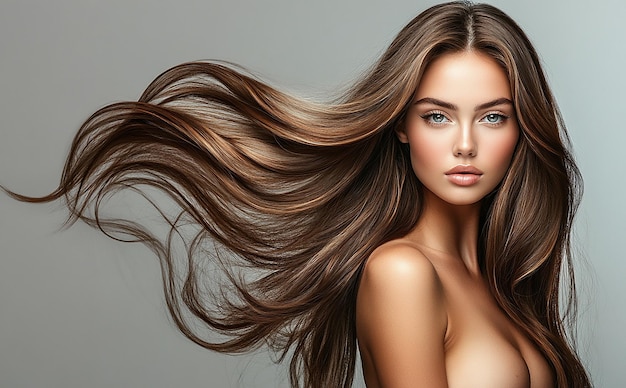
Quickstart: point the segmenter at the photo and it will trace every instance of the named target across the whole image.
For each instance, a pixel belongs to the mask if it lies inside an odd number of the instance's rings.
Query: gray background
[[[302,95],[321,96],[347,83],[372,62],[405,23],[435,1],[425,1],[239,1],[108,1],[80,0],[34,1],[0,0],[0,182],[20,192],[41,195],[55,188],[74,131],[90,113],[109,102],[137,98],[145,86],[161,71],[182,61],[207,58],[229,59],[250,68],[274,84]],[[273,366],[267,354],[233,357],[204,351],[182,338],[165,315],[156,262],[148,250],[138,245],[118,244],[81,224],[59,233],[64,211],[53,205],[31,206],[0,197],[0,387],[254,387],[285,386],[285,369]],[[625,387],[624,357],[626,321],[623,242],[625,235],[624,179],[626,132],[624,122],[626,7],[622,1],[533,1],[501,0],[493,1],[521,24],[537,47],[573,138],[576,154],[586,182],[585,199],[575,228],[581,299],[580,352],[599,387]]]

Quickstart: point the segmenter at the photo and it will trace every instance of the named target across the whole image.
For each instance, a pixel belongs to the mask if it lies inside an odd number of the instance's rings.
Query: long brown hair
[[[41,202],[64,198],[70,212],[69,223],[81,220],[118,239],[144,242],[160,257],[167,305],[176,324],[185,335],[203,347],[223,352],[241,352],[265,344],[279,353],[279,359],[290,358],[290,378],[292,386],[321,387],[349,387],[352,382],[356,360],[355,305],[361,270],[372,251],[383,243],[407,234],[421,217],[421,185],[413,173],[406,148],[394,135],[428,64],[440,55],[469,49],[488,54],[501,65],[509,77],[521,135],[510,168],[498,191],[485,200],[479,244],[482,270],[499,305],[548,358],[560,387],[588,387],[591,382],[567,339],[559,298],[561,274],[571,275],[569,240],[572,221],[580,196],[579,173],[568,150],[569,140],[534,49],[522,30],[508,16],[490,5],[455,2],[432,7],[415,18],[401,31],[377,63],[342,97],[329,103],[313,103],[280,92],[233,65],[216,62],[191,62],[169,69],[151,83],[138,101],[113,104],[94,113],[81,127],[72,144],[59,187],[46,197],[36,198],[10,193],[22,201]],[[151,198],[148,188],[161,190],[177,204],[179,211],[172,215],[155,204],[172,230],[163,240],[135,221],[102,218],[99,205],[111,195],[128,187]],[[180,259],[175,246],[181,236],[187,252]],[[573,306],[575,289],[572,276],[567,284],[573,295],[566,306]],[[223,334],[224,338],[210,340],[211,332]],[[213,275],[218,268],[224,277]]]

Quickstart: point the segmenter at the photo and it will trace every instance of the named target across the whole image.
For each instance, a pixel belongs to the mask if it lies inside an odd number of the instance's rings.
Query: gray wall
[[[1,0],[0,9],[0,182],[22,193],[43,194],[55,188],[72,135],[89,113],[109,102],[137,98],[147,83],[163,70],[182,61],[205,58],[227,59],[245,65],[275,84],[302,94],[321,94],[347,82],[371,62],[409,19],[434,2],[397,0],[393,3],[355,0],[302,2],[283,0],[259,1],[195,0],[171,1]],[[53,205],[29,206],[0,197],[0,387],[252,387],[285,386],[285,370],[272,366],[267,355],[232,357],[206,352],[183,339],[166,317],[161,295],[157,265],[150,252],[141,246],[116,243],[81,224],[59,233],[64,211]],[[623,240],[625,236],[626,207],[623,201],[626,184],[623,178],[626,132],[623,120],[626,60],[625,2],[617,0],[581,1],[493,1],[515,18],[535,42],[570,130],[586,184],[585,198],[576,227],[581,279],[581,351],[598,387],[625,387],[624,358],[626,320]]]

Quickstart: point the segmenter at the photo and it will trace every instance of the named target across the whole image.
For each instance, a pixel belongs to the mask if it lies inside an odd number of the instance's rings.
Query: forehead
[[[438,58],[428,65],[416,93],[416,99],[428,97],[438,99],[452,103],[461,105],[465,102],[472,104],[488,101],[503,97],[511,100],[511,93],[509,81],[505,72],[495,60],[481,53],[473,51],[465,51],[463,52],[446,54]]]

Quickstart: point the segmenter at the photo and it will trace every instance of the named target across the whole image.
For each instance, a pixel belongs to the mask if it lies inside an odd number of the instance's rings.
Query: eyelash
[[[488,113],[484,115],[480,121],[488,124],[492,126],[499,126],[505,123],[509,116],[503,114],[499,112],[488,112]],[[497,116],[499,120],[499,121],[495,123],[490,123],[492,122],[485,121],[488,116]]]
[[[436,122],[432,120],[433,116],[441,116],[447,120],[447,121],[451,121],[449,119],[443,112],[439,111],[432,111],[420,116],[423,119],[429,124],[435,126],[441,126],[445,124],[445,120],[444,122]]]
[[[432,111],[420,116],[423,119],[430,125],[435,126],[441,126],[450,121],[450,120],[443,112],[439,111]],[[481,118],[479,122],[484,122],[489,125],[495,127],[499,126],[505,123],[509,116],[499,112],[489,112]],[[492,123],[484,120],[489,116],[496,116],[499,120],[498,122]],[[446,121],[437,122],[433,120],[433,116],[442,116]]]

